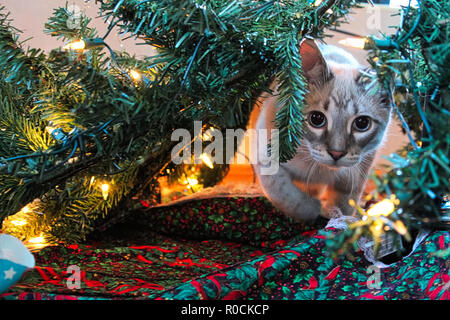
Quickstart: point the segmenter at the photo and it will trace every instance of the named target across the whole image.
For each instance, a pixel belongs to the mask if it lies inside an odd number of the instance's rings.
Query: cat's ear
[[[321,53],[319,48],[313,39],[305,38],[300,45],[300,53],[302,60],[302,67],[304,74],[308,81],[313,83],[320,86],[332,78],[332,74],[329,69]]]

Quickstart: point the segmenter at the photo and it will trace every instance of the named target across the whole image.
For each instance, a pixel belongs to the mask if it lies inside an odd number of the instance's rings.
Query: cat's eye
[[[319,128],[323,127],[326,123],[327,120],[325,115],[321,112],[317,111],[314,111],[309,114],[308,121],[314,128]]]
[[[367,131],[370,128],[371,124],[371,118],[367,116],[360,116],[356,118],[353,123],[353,128],[358,131],[361,132]]]

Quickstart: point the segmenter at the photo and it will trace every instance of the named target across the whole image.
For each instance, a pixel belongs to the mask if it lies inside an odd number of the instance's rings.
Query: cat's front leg
[[[355,201],[355,203],[359,203],[360,198],[365,184],[365,179],[355,179],[357,178],[349,179],[338,179],[334,183],[331,188],[329,188],[327,195],[328,196],[327,203],[324,209],[324,217],[331,218],[334,213],[333,209],[338,208],[343,215],[350,216],[354,216],[356,212],[356,209],[350,205],[349,200],[351,199]]]
[[[360,194],[355,193],[339,192],[339,191],[335,193],[335,203],[334,207],[332,206],[327,206],[326,212],[325,214],[327,218],[332,218],[332,212],[331,210],[335,207],[337,207],[343,215],[350,216],[354,216],[356,211],[356,209],[349,204],[349,200],[352,199],[357,203],[359,202]]]
[[[260,166],[256,165],[255,167],[260,183],[263,188],[265,194],[274,205],[277,208],[285,214],[299,220],[312,220],[318,217],[322,209],[320,201],[312,197],[298,188],[294,183],[292,178],[287,170],[281,164],[276,173],[268,175],[260,174]]]

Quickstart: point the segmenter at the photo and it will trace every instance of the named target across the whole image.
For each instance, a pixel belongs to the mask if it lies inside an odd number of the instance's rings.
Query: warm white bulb
[[[57,129],[51,126],[46,126],[45,128],[46,132],[50,134],[51,136],[52,134],[52,133]]]
[[[45,240],[42,234],[40,236],[29,239],[28,242],[34,244],[44,244],[45,242]]]
[[[141,79],[141,75],[138,71],[131,69],[129,72],[131,78],[135,81],[140,81]]]
[[[23,219],[16,219],[18,220],[13,220],[10,222],[14,225],[20,227],[18,226],[22,226],[28,223],[27,222],[27,221]]]
[[[365,38],[353,38],[349,37],[338,41],[339,44],[351,47],[360,49],[364,49],[367,41]]]
[[[190,186],[194,186],[198,184],[198,180],[195,178],[187,178],[187,180]]]
[[[86,44],[85,44],[84,40],[79,40],[77,41],[71,42],[64,46],[64,49],[69,50],[69,49],[74,50],[81,50],[85,49]]]
[[[393,201],[389,199],[385,199],[373,205],[367,210],[367,214],[370,216],[381,216],[379,215],[387,216],[391,214],[394,210],[395,206]]]
[[[30,239],[24,243],[27,248],[31,250],[39,250],[47,246],[48,246],[48,244],[45,239],[43,235],[44,234],[42,234],[38,236]]]
[[[106,199],[107,201],[109,190],[109,185],[105,183],[101,186],[102,195],[105,201]]]
[[[210,169],[214,169],[214,166],[209,156],[205,153],[204,152],[201,156],[201,158],[204,164],[205,163]]]

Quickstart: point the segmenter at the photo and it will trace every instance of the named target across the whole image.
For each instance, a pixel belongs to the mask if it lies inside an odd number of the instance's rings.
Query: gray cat
[[[381,91],[375,93],[367,91],[361,75],[362,67],[353,56],[344,50],[333,46],[317,45],[314,40],[308,39],[301,42],[300,50],[303,70],[308,83],[309,92],[305,97],[306,104],[305,111],[306,120],[303,125],[305,134],[294,158],[285,163],[281,163],[275,174],[264,174],[264,163],[270,158],[267,151],[267,145],[256,145],[253,140],[253,159],[257,159],[254,168],[266,197],[282,212],[299,220],[312,220],[321,215],[328,218],[338,209],[345,215],[354,215],[354,208],[349,205],[349,200],[359,201],[377,150],[384,140],[386,129],[390,122],[391,110],[389,101]],[[277,108],[277,91],[278,83],[276,78],[271,86],[272,94],[265,93],[258,101],[251,116],[249,127],[256,130],[265,129],[270,130],[275,128],[274,121]]]

